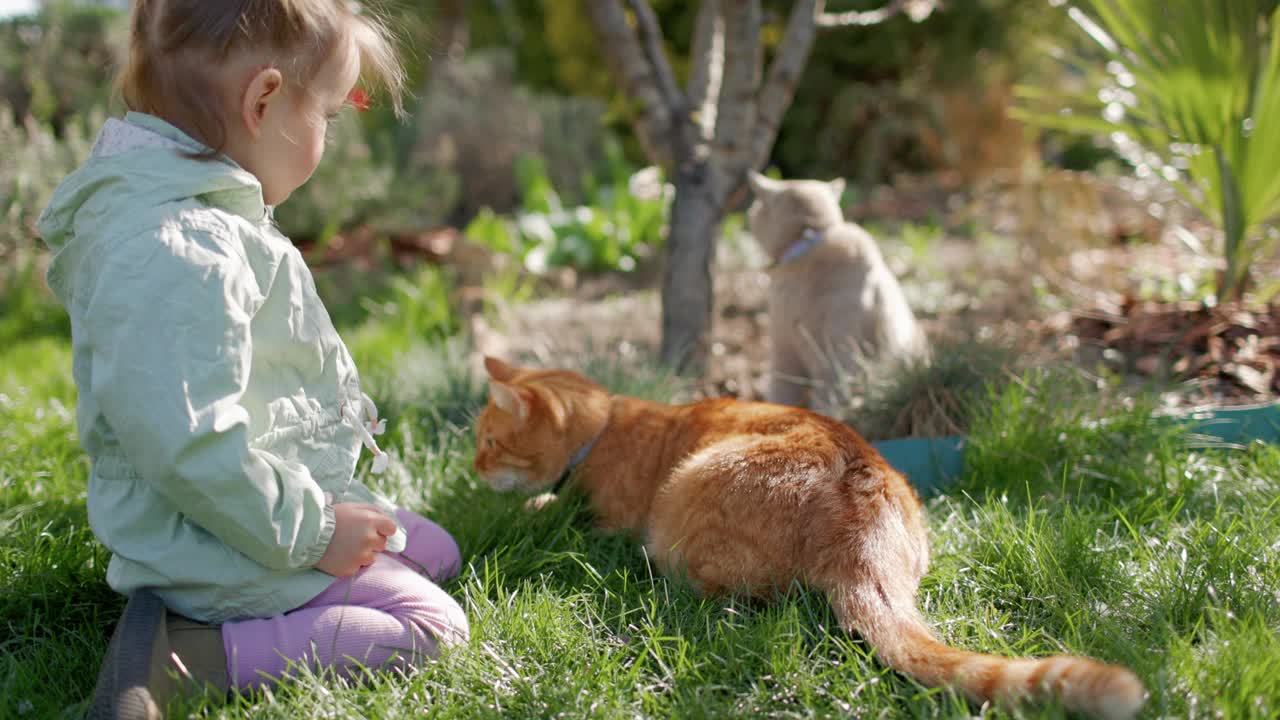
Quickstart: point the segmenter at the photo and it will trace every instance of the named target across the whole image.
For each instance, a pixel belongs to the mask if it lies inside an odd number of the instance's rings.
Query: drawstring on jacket
[[[360,436],[364,445],[374,456],[371,472],[378,474],[384,472],[389,463],[389,456],[379,448],[373,436],[385,433],[386,423],[385,418],[379,420],[376,406],[367,394],[361,393],[361,399],[364,418],[360,417],[350,404],[344,401],[341,410],[343,419],[353,427]]]

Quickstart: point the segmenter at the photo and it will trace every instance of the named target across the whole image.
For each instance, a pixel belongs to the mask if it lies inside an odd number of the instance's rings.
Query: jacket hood
[[[264,220],[267,211],[258,179],[222,154],[203,160],[192,155],[209,152],[208,148],[165,121],[146,114],[129,112],[123,120],[112,118],[105,123],[85,163],[60,184],[36,223],[36,228],[50,249],[57,253],[74,237],[77,222],[100,228],[107,218],[123,213],[138,217],[150,209],[174,202],[194,199],[243,217],[255,223]]]

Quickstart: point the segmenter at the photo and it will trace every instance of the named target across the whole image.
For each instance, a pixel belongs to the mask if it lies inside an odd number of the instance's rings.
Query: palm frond
[[[1089,134],[1107,134],[1130,163],[1175,179],[1183,186],[1184,194],[1223,229],[1226,268],[1218,295],[1226,300],[1240,298],[1252,260],[1275,244],[1264,230],[1280,213],[1280,101],[1280,14],[1275,0],[1079,0],[1065,12],[1096,45],[1095,51],[1066,58],[1073,70],[1083,75],[1085,89],[1065,106],[1053,107],[1053,95],[1021,88],[1019,117],[1042,126]]]

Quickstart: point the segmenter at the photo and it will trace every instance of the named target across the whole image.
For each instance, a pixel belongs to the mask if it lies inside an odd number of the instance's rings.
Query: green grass
[[[822,598],[798,591],[771,605],[697,596],[684,586],[655,575],[634,539],[596,533],[581,501],[564,502],[532,514],[521,509],[522,498],[492,493],[472,474],[470,422],[483,398],[483,386],[464,372],[461,347],[367,329],[354,333],[357,355],[387,359],[366,380],[391,422],[382,444],[399,461],[375,483],[452,530],[468,566],[447,588],[464,605],[474,629],[471,643],[412,676],[373,673],[360,685],[308,674],[271,692],[220,704],[192,702],[191,714],[234,718],[363,717],[512,718],[581,717],[1008,717],[1010,712],[973,707],[949,692],[924,688],[878,665],[862,643],[839,633]],[[920,599],[941,635],[958,646],[1005,654],[1085,653],[1133,667],[1152,690],[1146,717],[1272,717],[1280,708],[1280,448],[1260,446],[1239,450],[1195,449],[1170,426],[1151,420],[1147,406],[1104,405],[1094,390],[1053,377],[1031,378],[992,395],[974,423],[968,476],[950,494],[928,501],[935,559]],[[77,717],[93,687],[97,667],[123,602],[104,583],[107,556],[87,528],[84,499],[87,468],[74,435],[75,394],[65,339],[26,332],[0,355],[0,717]],[[589,368],[613,386],[655,398],[672,393],[671,379],[594,362]],[[1019,717],[1063,717],[1056,707],[1012,712]]]

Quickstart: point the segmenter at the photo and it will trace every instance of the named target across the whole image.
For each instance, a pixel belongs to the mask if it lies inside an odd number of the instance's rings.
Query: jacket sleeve
[[[142,478],[191,521],[241,553],[269,568],[280,570],[312,566],[322,557],[334,530],[333,509],[305,466],[250,447],[250,417],[241,402],[249,377],[252,351],[251,316],[262,300],[256,280],[236,246],[216,233],[169,229],[129,239],[131,247],[101,269],[84,318],[91,349],[91,393],[127,457]]]

